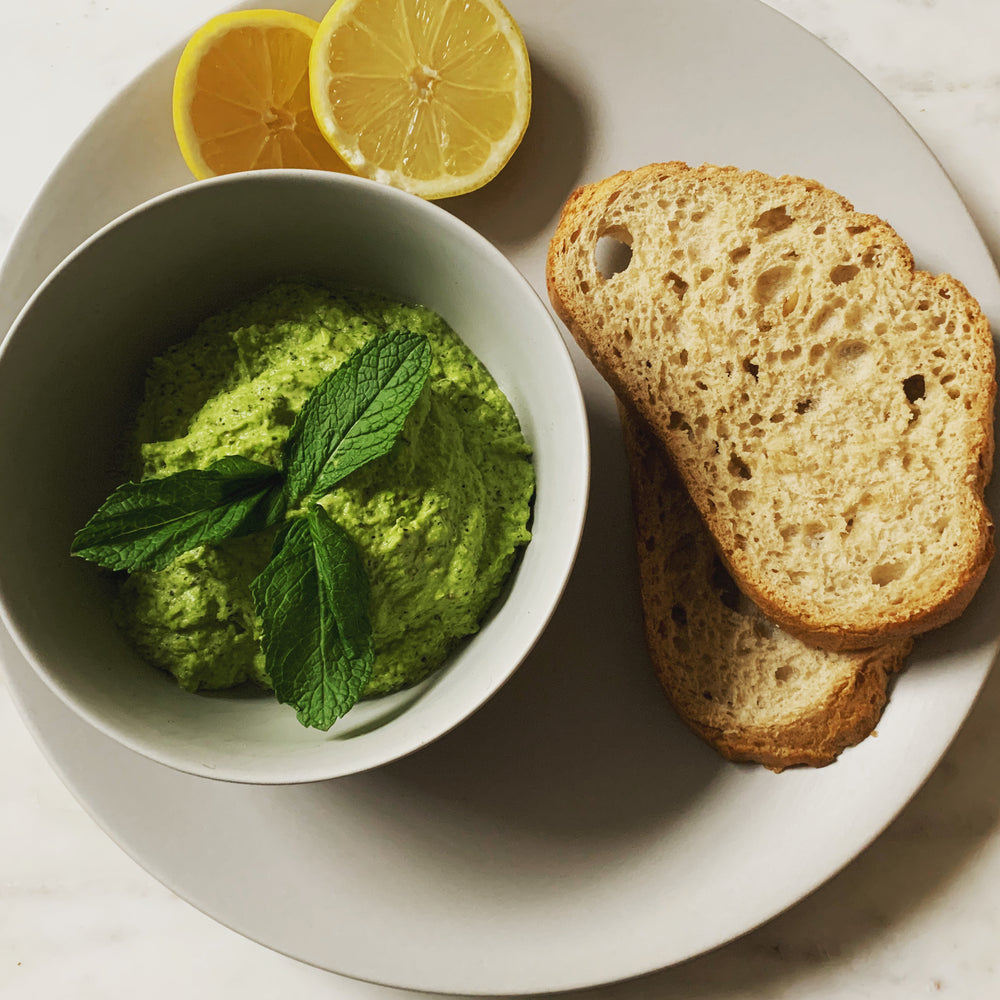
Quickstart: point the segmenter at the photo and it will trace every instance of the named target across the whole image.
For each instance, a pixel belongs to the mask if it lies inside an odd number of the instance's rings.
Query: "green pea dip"
[[[511,405],[483,365],[438,315],[425,308],[392,302],[370,294],[341,294],[312,282],[279,282],[202,323],[193,336],[168,350],[151,365],[138,418],[130,471],[133,478],[156,477],[207,465],[229,454],[279,466],[281,449],[296,414],[314,385],[369,339],[387,329],[416,331],[428,337],[433,357],[427,382],[392,451],[348,476],[320,502],[358,545],[370,582],[375,664],[365,697],[383,694],[417,683],[438,667],[458,641],[476,631],[530,537],[528,525],[535,481],[529,450]],[[186,552],[163,571],[136,571],[121,586],[116,609],[117,621],[142,658],[174,675],[184,689],[220,689],[251,681],[270,688],[249,585],[269,559],[274,530]]]

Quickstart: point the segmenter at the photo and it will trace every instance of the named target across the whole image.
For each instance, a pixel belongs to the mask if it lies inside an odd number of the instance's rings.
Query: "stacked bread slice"
[[[623,422],[631,467],[649,647],[663,684],[684,720],[729,756],[779,768],[794,763],[825,764],[873,728],[884,704],[887,678],[898,668],[914,636],[958,617],[979,587],[993,553],[993,526],[983,499],[993,454],[994,351],[988,324],[974,299],[956,279],[915,270],[907,245],[883,220],[856,212],[845,199],[813,181],[721,167],[665,163],[624,172],[575,191],[566,204],[550,246],[546,276],[553,307],[627,409]],[[713,585],[715,558],[736,587]],[[609,264],[603,248],[609,243],[619,250],[618,264]]]

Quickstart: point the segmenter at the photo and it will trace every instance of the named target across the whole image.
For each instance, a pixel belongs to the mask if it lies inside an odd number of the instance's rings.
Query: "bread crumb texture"
[[[550,246],[546,279],[554,307],[596,368],[662,441],[739,587],[785,629],[827,648],[858,648],[924,631],[960,615],[977,589],[993,554],[992,521],[982,499],[993,456],[994,349],[987,321],[970,293],[954,277],[915,270],[911,253],[893,229],[877,217],[857,213],[844,198],[813,181],[717,166],[668,163],[627,171],[577,190],[568,200]]]
[[[913,641],[900,639],[869,650],[833,651],[807,645],[773,625],[735,585],[657,439],[635,416],[623,411],[622,427],[629,464],[646,638],[650,656],[668,698],[687,725],[729,759],[760,763],[775,770],[796,765],[824,766],[872,732],[887,702],[889,681],[902,666]]]

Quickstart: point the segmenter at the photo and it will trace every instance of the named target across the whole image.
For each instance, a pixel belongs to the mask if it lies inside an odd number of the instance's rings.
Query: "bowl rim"
[[[566,413],[567,425],[577,429],[576,440],[560,442],[560,447],[576,451],[569,468],[577,474],[565,483],[567,499],[562,509],[562,541],[556,553],[562,564],[546,584],[546,601],[514,652],[509,669],[491,672],[468,690],[459,705],[432,715],[433,725],[417,725],[402,739],[388,739],[344,766],[337,766],[337,756],[322,752],[334,741],[290,747],[294,766],[257,768],[249,758],[243,765],[207,763],[200,754],[160,746],[156,740],[132,736],[105,713],[79,702],[53,669],[34,650],[30,632],[22,630],[8,605],[9,586],[0,560],[0,621],[32,670],[73,713],[112,740],[145,757],[183,773],[234,783],[262,785],[303,784],[363,772],[409,755],[451,731],[479,709],[516,673],[544,632],[565,591],[582,542],[590,491],[590,453],[589,424],[583,392],[569,348],[548,306],[520,270],[484,235],[438,204],[393,187],[352,175],[303,169],[278,168],[230,174],[193,181],[148,198],[105,223],[63,257],[31,293],[0,340],[0,368],[28,313],[68,267],[113,231],[158,208],[216,187],[279,183],[353,187],[364,197],[395,201],[430,226],[475,247],[491,267],[501,270],[505,281],[524,296],[548,333],[562,370],[551,374],[562,383],[572,409]],[[435,674],[408,691],[419,692],[434,684]],[[415,706],[407,705],[398,717],[407,715]],[[394,717],[381,728],[390,727],[398,720]]]

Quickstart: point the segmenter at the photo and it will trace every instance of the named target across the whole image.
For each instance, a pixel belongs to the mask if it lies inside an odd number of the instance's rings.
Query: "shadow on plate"
[[[521,143],[509,162],[495,179],[479,190],[440,203],[500,248],[515,248],[553,230],[556,216],[568,193],[576,184],[587,156],[591,123],[585,109],[570,87],[545,61],[542,55],[532,56],[532,110],[529,125]]]
[[[432,812],[461,813],[464,824],[503,829],[512,840],[524,837],[605,846],[618,838],[632,842],[646,831],[662,834],[665,824],[684,813],[727,764],[681,725],[668,703],[645,656],[636,570],[616,579],[610,566],[633,568],[619,553],[632,552],[633,542],[624,459],[616,415],[609,406],[607,413],[591,413],[593,469],[589,514],[579,556],[561,604],[535,650],[510,681],[486,706],[454,731],[412,756],[360,777],[338,780],[336,792],[375,802],[415,796]]]
[[[728,996],[781,996],[833,989],[831,967],[854,971],[870,960],[873,972],[886,967],[879,965],[880,936],[887,936],[885,948],[897,953],[898,933],[974,858],[1000,826],[1000,734],[995,721],[1000,715],[1000,675],[994,670],[959,736],[927,783],[885,832],[848,867],[785,913],[731,943],[680,964],[645,977],[576,993],[576,997],[606,1000],[638,1000],[645,997],[697,1000]],[[976,918],[971,902],[968,914],[955,913],[955,948]],[[914,989],[932,990],[919,967],[908,969]],[[902,954],[885,961],[903,962]],[[810,985],[810,976],[824,977]]]

